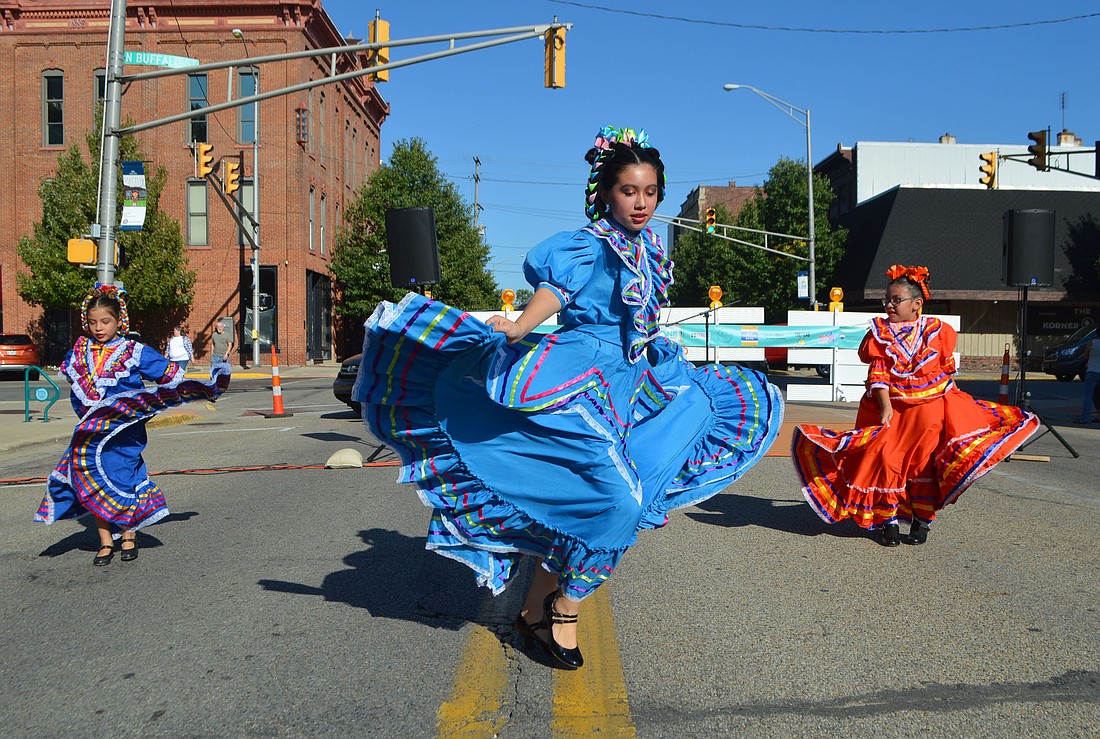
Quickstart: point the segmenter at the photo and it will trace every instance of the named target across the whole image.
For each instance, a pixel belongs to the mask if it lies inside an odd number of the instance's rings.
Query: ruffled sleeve
[[[574,296],[591,279],[595,257],[594,252],[595,242],[582,231],[559,233],[538,244],[528,254],[524,264],[524,276],[533,288],[545,287],[554,292],[563,306],[568,305]]]
[[[944,322],[940,321],[939,331],[936,340],[939,346],[937,348],[940,353],[940,360],[943,371],[949,375],[953,375],[957,373],[957,369],[954,358],[954,354],[957,343],[957,333],[953,327]]]
[[[890,384],[888,361],[883,347],[875,338],[872,331],[865,336],[858,351],[860,360],[869,365],[866,385],[869,390],[878,387],[888,388]]]
[[[144,379],[162,385],[170,383],[178,379],[183,380],[183,371],[178,364],[169,360],[150,346],[135,343],[135,356],[138,361],[137,365],[139,374]]]

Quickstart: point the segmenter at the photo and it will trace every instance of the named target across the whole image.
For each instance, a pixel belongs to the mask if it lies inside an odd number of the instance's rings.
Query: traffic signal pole
[[[100,193],[98,234],[99,240],[97,267],[97,282],[104,285],[113,285],[115,273],[115,236],[116,228],[120,138],[118,131],[121,121],[122,78],[124,69],[124,43],[126,4],[125,0],[112,0],[109,31],[102,143],[100,162]]]

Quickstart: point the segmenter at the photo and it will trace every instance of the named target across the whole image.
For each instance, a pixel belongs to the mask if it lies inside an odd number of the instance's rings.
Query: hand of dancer
[[[885,388],[881,387],[877,387],[872,391],[880,406],[880,425],[886,425],[892,420],[894,413],[889,397],[889,391]]]
[[[544,287],[539,287],[516,321],[500,316],[491,316],[486,323],[492,327],[495,332],[505,333],[509,344],[517,342],[545,320],[559,311],[563,306],[553,291]]]
[[[521,329],[518,323],[509,319],[499,316],[492,316],[486,321],[487,325],[491,326],[495,332],[504,333],[509,344],[514,343],[527,334]]]

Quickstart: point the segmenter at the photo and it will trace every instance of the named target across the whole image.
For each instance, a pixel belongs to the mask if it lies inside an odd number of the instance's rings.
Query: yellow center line
[[[437,713],[437,737],[495,737],[506,722],[505,697],[509,684],[508,665],[504,650],[498,637],[483,626],[474,624],[471,630],[455,673],[451,700],[443,703]]]
[[[632,719],[610,603],[604,585],[583,601],[578,626],[578,639],[584,658],[584,666],[575,671],[554,670],[552,735],[558,739],[596,735],[612,737],[637,737]]]

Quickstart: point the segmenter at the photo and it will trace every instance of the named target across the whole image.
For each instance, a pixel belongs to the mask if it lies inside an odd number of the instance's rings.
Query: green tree
[[[32,234],[21,238],[16,250],[29,271],[17,275],[18,294],[25,301],[49,311],[70,310],[78,307],[84,294],[95,281],[95,272],[67,263],[67,240],[88,233],[90,224],[96,220],[98,184],[98,173],[82,157],[79,147],[74,146],[59,155],[55,176],[43,181],[38,188],[43,210],[42,219],[34,225]],[[129,297],[131,324],[161,327],[180,322],[188,313],[194,294],[195,272],[188,270],[180,224],[160,210],[159,203],[168,176],[165,166],[155,166],[146,176],[146,219],[141,231],[117,232],[124,263],[116,271],[116,278],[123,282]],[[120,143],[120,159],[127,160],[145,159],[134,136],[125,136]],[[98,161],[99,139],[97,133],[88,133],[86,143],[90,161]],[[120,186],[118,196],[120,213],[124,192]]]
[[[494,277],[487,269],[489,250],[473,226],[470,207],[461,197],[456,186],[439,172],[436,157],[429,152],[423,140],[414,138],[396,142],[389,160],[374,172],[345,211],[345,224],[337,234],[336,245],[330,267],[336,277],[338,298],[335,309],[338,314],[354,317],[368,316],[380,300],[397,300],[407,291],[390,286],[385,217],[387,209],[428,206],[433,207],[437,231],[442,283],[431,288],[433,296],[465,310],[481,310],[500,307]]]
[[[689,233],[678,240],[673,256],[676,268],[672,294],[674,305],[705,305],[707,286],[717,284],[723,288],[725,304],[762,305],[768,322],[786,321],[786,311],[806,305],[796,298],[797,271],[809,269],[807,262],[781,256],[711,236]],[[741,209],[734,225],[785,234],[807,234],[808,230],[806,163],[783,158],[770,170],[768,180]],[[814,187],[816,284],[818,301],[825,302],[832,276],[843,250],[847,235],[844,229],[833,230],[826,219],[834,194],[827,178],[815,174]],[[807,257],[805,241],[770,237],[767,244],[771,249]],[[763,243],[759,235],[731,232],[733,236],[754,243]],[[718,207],[718,223],[730,223],[728,211]]]

